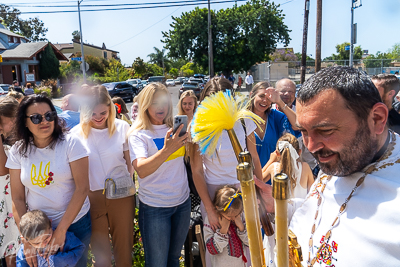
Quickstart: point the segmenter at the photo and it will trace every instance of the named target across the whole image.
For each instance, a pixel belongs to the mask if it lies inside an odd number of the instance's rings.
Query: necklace
[[[347,207],[348,203],[356,191],[363,183],[367,175],[372,173],[387,165],[391,165],[393,163],[388,163],[381,167],[377,168],[377,164],[383,160],[387,158],[394,148],[395,135],[393,135],[390,130],[389,133],[392,137],[393,142],[391,143],[386,151],[382,157],[367,169],[365,172],[358,180],[348,196],[340,207],[337,215],[330,227],[323,238],[323,241],[316,254],[311,260],[311,257],[314,234],[317,227],[317,220],[321,205],[323,201],[323,193],[325,189],[327,183],[331,180],[332,176],[325,176],[325,180],[322,185],[317,204],[316,215],[315,213],[314,222],[311,231],[311,235],[309,241],[309,246],[307,266],[312,267],[320,256],[323,250],[328,244],[331,237],[333,228],[339,224],[341,215],[345,212]],[[323,177],[319,178],[322,179]]]

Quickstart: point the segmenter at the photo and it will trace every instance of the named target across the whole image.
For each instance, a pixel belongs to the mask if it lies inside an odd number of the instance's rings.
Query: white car
[[[175,86],[175,81],[172,79],[167,79],[166,81],[166,85],[169,86]]]

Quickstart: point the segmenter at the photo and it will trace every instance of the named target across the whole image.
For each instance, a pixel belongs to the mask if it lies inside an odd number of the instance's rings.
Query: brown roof
[[[49,43],[52,47],[57,59],[62,60],[68,60],[55,46],[50,43],[46,42],[35,42],[33,43],[21,43],[14,47],[14,48],[6,50],[1,53],[3,59],[30,59],[35,56],[40,52],[44,50]]]

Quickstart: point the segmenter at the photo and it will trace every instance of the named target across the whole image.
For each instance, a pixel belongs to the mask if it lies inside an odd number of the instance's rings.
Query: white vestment
[[[314,266],[364,266],[400,266],[400,136],[391,132],[391,139],[387,150],[376,166],[377,170],[366,176],[364,181],[347,204],[347,208],[340,218],[340,220],[333,229],[328,245],[325,250],[325,257],[318,258]],[[316,222],[316,228],[313,240],[313,246],[311,254],[311,260],[315,255],[321,244],[321,240],[326,234],[339,212],[340,207],[351,192],[360,177],[364,175],[364,172],[359,172],[343,177],[333,176],[327,184],[322,196],[322,202]],[[303,259],[302,265],[307,266],[309,250],[309,242],[316,212],[319,197],[323,182],[328,176],[320,172],[319,176],[313,185],[304,203],[297,209],[292,218],[289,227],[297,236],[298,241],[302,249]],[[389,151],[393,143],[393,150]],[[367,170],[370,165],[363,170]]]

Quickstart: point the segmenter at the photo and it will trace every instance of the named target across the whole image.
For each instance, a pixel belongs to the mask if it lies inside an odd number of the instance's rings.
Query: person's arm
[[[21,217],[27,212],[25,196],[25,186],[22,184],[20,176],[21,176],[21,169],[10,169],[10,179],[12,202],[13,216],[16,224],[19,230],[19,225]],[[24,246],[24,253],[27,264],[31,267],[37,267],[36,251],[25,239],[21,239]]]
[[[211,200],[208,190],[207,185],[204,178],[203,161],[197,144],[193,144],[192,151],[193,151],[193,155],[190,162],[191,163],[191,167],[193,179],[196,189],[201,199],[206,210],[210,226],[214,231],[220,227],[216,210]]]
[[[262,169],[263,175],[264,177],[264,172],[266,172],[270,165],[274,163],[274,162],[278,162],[278,157],[276,149],[275,151],[270,154],[270,157],[268,161]]]
[[[1,136],[0,137],[0,176],[3,176],[8,174],[9,173],[9,169],[5,167],[7,160],[7,156],[4,149],[3,142]]]
[[[256,141],[255,137],[254,132],[247,136],[247,148],[250,153],[252,157],[253,163],[255,168],[254,170],[254,174],[257,178],[262,179],[262,169],[261,165],[257,151],[256,145]]]
[[[133,166],[132,166],[129,153],[129,150],[125,151],[123,151],[125,161],[126,161],[128,172],[129,170],[130,176],[131,177],[132,177],[134,172]]]
[[[296,118],[296,113],[283,102],[278,92],[275,88],[270,87],[268,88],[267,89],[267,95],[271,102],[275,103],[279,107],[279,111],[283,112],[287,117],[292,127],[292,129],[296,131],[300,129],[296,126],[296,122],[297,116]],[[269,92],[269,96],[268,94]]]
[[[229,235],[225,233],[226,234],[222,234],[219,229],[212,229],[206,216],[204,223],[203,232],[204,230],[204,240],[206,248],[211,255],[216,255],[222,253],[224,248],[228,245],[229,241]],[[229,228],[229,223],[228,226]]]
[[[132,164],[138,175],[142,179],[143,179],[152,174],[167,160],[169,156],[184,145],[187,139],[187,133],[179,138],[179,133],[183,126],[183,123],[178,129],[175,134],[171,137],[173,129],[168,130],[165,137],[164,147],[153,155],[147,158],[138,158],[133,160]]]
[[[264,171],[263,172],[263,182],[267,182],[273,177],[274,173],[274,169],[276,168],[276,164],[274,163],[273,163]]]
[[[76,266],[77,263],[83,254],[85,249],[85,245],[73,234],[71,233],[67,233],[65,247],[64,246],[64,251],[60,251],[51,257],[53,257],[54,266]]]
[[[75,190],[68,205],[66,210],[49,243],[50,244],[44,253],[45,258],[56,253],[59,247],[63,251],[66,233],[68,229],[80,211],[89,192],[89,181],[88,166],[89,164],[87,156],[71,162],[70,161],[70,166],[72,174],[75,184]]]

